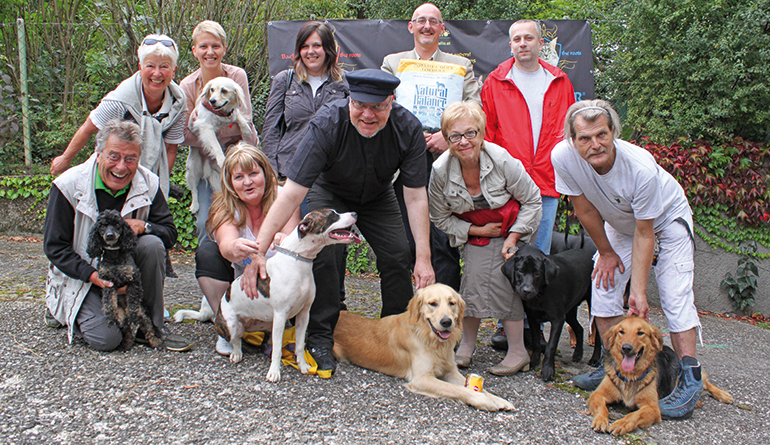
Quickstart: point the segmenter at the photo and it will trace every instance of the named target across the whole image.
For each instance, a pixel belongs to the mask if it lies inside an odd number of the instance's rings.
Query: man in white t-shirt
[[[570,197],[578,217],[597,247],[593,276],[594,284],[591,313],[602,336],[623,318],[623,293],[630,278],[629,314],[649,319],[649,307],[646,296],[647,282],[650,267],[654,267],[662,308],[666,316],[673,346],[680,360],[681,367],[678,385],[671,394],[659,401],[663,419],[682,419],[690,417],[702,391],[701,367],[695,356],[700,324],[692,290],[694,240],[692,230],[692,213],[682,188],[671,175],[659,166],[650,153],[642,148],[617,138],[620,133],[620,121],[614,109],[605,100],[575,102],[567,111],[564,130],[565,140],[555,146],[551,154],[555,174],[557,191]],[[604,377],[604,368],[600,367],[586,374],[575,376],[574,385],[587,390],[594,390]]]

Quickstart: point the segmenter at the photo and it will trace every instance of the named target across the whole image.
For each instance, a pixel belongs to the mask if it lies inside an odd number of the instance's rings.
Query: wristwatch
[[[148,234],[152,234],[152,226],[150,222],[145,222],[145,233]]]

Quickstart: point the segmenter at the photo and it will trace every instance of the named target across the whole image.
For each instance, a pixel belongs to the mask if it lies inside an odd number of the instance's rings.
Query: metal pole
[[[26,59],[26,53],[25,24],[23,18],[17,18],[18,39],[19,53],[19,66],[22,113],[23,139],[26,169],[28,174],[32,172],[31,145],[29,114],[28,85]]]

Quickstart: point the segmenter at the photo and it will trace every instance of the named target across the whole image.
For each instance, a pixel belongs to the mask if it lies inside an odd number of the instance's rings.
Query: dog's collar
[[[233,113],[234,109],[232,109],[228,112],[224,112],[219,109],[214,108],[209,101],[202,101],[203,106],[207,109],[213,113],[223,117],[228,117]]]
[[[617,377],[624,382],[628,383],[632,383],[641,380],[649,373],[650,369],[651,368],[647,368],[641,376],[635,379],[631,380],[628,379],[622,376],[620,371],[617,371]]]
[[[275,246],[274,249],[275,251],[291,257],[299,261],[307,262],[308,263],[312,263],[314,259],[310,259],[302,256],[296,253],[286,249],[279,246]]]

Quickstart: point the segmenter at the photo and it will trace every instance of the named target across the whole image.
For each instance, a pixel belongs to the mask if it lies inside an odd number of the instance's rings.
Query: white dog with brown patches
[[[316,290],[312,268],[313,259],[326,245],[360,243],[360,239],[348,230],[356,221],[356,213],[337,214],[334,210],[322,209],[310,212],[290,234],[277,246],[275,255],[267,260],[266,266],[269,277],[266,281],[260,279],[258,285],[259,297],[251,300],[240,287],[240,277],[234,281],[220,303],[220,307],[215,320],[215,329],[220,336],[229,340],[233,348],[230,358],[231,362],[236,363],[242,360],[242,337],[247,327],[264,322],[272,321],[272,337],[275,342],[272,352],[270,369],[267,374],[267,381],[279,382],[282,351],[281,345],[286,321],[296,316],[295,332],[297,362],[302,373],[307,374],[310,368],[305,358],[305,335],[308,324],[310,309],[315,297]]]
[[[486,391],[478,392],[464,386],[465,380],[455,364],[454,349],[462,335],[462,326],[465,304],[460,295],[447,285],[435,284],[418,291],[409,303],[407,312],[373,321],[347,311],[341,312],[334,333],[333,355],[340,361],[348,362],[389,375],[406,379],[406,386],[410,391],[432,397],[441,397],[459,400],[467,404],[486,411],[510,410],[514,408],[510,402]]]
[[[192,195],[191,212],[196,213],[199,206],[197,192],[197,185],[200,180],[207,180],[213,190],[217,191],[221,189],[220,181],[221,171],[225,158],[224,147],[220,146],[216,135],[217,131],[226,126],[239,125],[243,139],[249,140],[253,135],[247,120],[238,109],[246,101],[242,88],[232,79],[225,77],[217,77],[208,82],[204,87],[196,102],[195,112],[191,113],[188,126],[200,141],[202,153],[195,147],[191,147],[186,166],[186,181]]]

